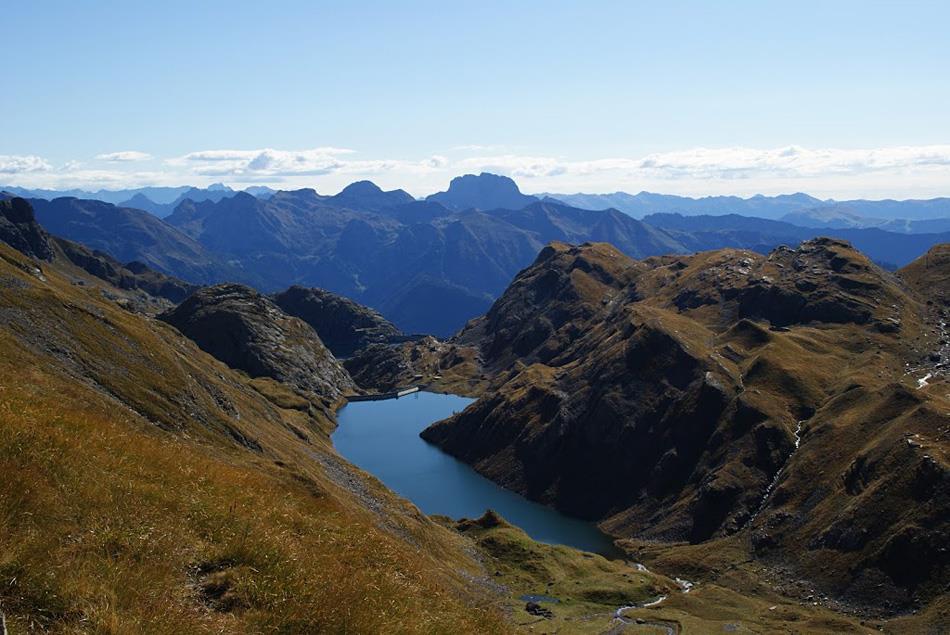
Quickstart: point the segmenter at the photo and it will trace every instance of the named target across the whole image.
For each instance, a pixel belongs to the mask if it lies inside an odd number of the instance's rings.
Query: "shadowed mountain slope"
[[[133,262],[123,265],[107,254],[92,250],[78,243],[49,235],[36,220],[30,203],[21,197],[0,201],[0,242],[4,242],[27,256],[42,261],[57,261],[65,267],[72,265],[81,271],[124,291],[141,292],[129,299],[149,302],[178,302],[195,290],[196,286],[152,270],[142,263]],[[85,284],[85,280],[77,279],[77,284]]]
[[[403,331],[450,335],[472,317],[484,312],[515,275],[552,239],[581,242],[594,239],[612,240],[622,251],[638,257],[680,251],[684,248],[666,234],[616,212],[592,212],[555,204],[535,202],[521,210],[498,209],[454,212],[435,202],[405,202],[407,195],[401,192],[383,192],[369,182],[354,184],[335,197],[323,197],[310,190],[277,193],[266,201],[241,193],[218,202],[183,203],[167,221],[241,270],[254,271],[267,291],[294,285],[321,287],[377,309]]]
[[[788,567],[840,600],[893,613],[936,597],[947,581],[947,562],[937,537],[948,530],[948,473],[945,379],[931,353],[940,346],[941,330],[920,295],[844,242],[817,238],[795,249],[780,248],[765,256],[750,251],[726,250],[634,261],[607,245],[550,245],[512,284],[484,318],[472,321],[454,341],[478,348],[483,366],[496,374],[492,388],[465,411],[424,431],[422,436],[469,463],[500,484],[573,514],[595,519],[614,534],[650,540],[707,543],[742,533],[750,538],[753,557]],[[929,372],[932,386],[917,390],[917,379]]]
[[[45,261],[53,260],[53,251],[49,242],[49,237],[36,221],[35,214],[29,202],[22,198],[16,197],[0,201],[0,241],[4,242],[29,257]]]
[[[99,201],[68,198],[49,200],[31,199],[37,219],[50,233],[82,244],[92,249],[104,252],[121,262],[139,261],[156,270],[199,284],[211,283],[223,279],[246,280],[241,272],[226,264],[200,244],[154,216],[141,210],[119,207]]]

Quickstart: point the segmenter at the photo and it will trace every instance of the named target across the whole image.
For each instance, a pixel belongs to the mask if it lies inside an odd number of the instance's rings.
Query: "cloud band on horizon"
[[[450,177],[469,172],[493,172],[521,179],[526,191],[607,191],[642,189],[646,184],[673,192],[685,185],[690,190],[708,188],[708,193],[721,193],[732,189],[757,192],[819,189],[836,184],[881,191],[890,185],[896,191],[912,195],[918,190],[923,195],[948,194],[950,180],[950,145],[900,146],[861,149],[809,148],[793,145],[768,149],[742,147],[698,148],[649,154],[639,158],[620,157],[585,160],[515,154],[475,155],[455,149],[445,151],[454,158],[436,154],[417,160],[360,158],[358,152],[348,148],[322,147],[300,150],[259,149],[245,150],[203,150],[159,160],[144,152],[126,151],[96,155],[97,160],[110,165],[110,169],[90,169],[73,161],[57,169],[46,159],[33,155],[0,155],[0,174],[11,175],[24,187],[126,187],[207,182],[224,179],[234,184],[271,184],[278,187],[334,186],[362,178],[378,179],[384,184],[422,194],[443,188]],[[150,169],[124,169],[118,163],[151,163]]]

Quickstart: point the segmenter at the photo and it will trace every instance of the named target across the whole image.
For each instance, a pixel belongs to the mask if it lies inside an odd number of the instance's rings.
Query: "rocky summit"
[[[231,367],[244,371],[252,377],[268,377],[288,384],[304,392],[317,394],[331,403],[355,388],[352,380],[312,328],[301,319],[287,315],[267,297],[246,286],[234,284],[223,284],[200,289],[175,308],[159,316],[195,342],[204,350]]]

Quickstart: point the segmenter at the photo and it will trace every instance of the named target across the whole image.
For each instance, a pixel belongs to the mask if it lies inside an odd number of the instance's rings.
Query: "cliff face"
[[[355,388],[351,378],[321,341],[316,332],[302,320],[287,315],[270,300],[249,287],[233,284],[224,284],[200,289],[174,309],[159,316],[195,342],[204,350],[231,367],[245,371],[252,377],[268,377],[322,397],[331,402]]]
[[[934,430],[946,425],[947,399],[938,389],[917,391],[907,368],[925,360],[935,332],[921,296],[841,241],[817,238],[795,249],[779,248],[767,256],[732,250],[632,261],[604,245],[550,246],[514,282],[485,318],[475,321],[456,338],[481,349],[485,364],[500,377],[493,389],[463,412],[424,431],[423,437],[466,461],[501,484],[569,512],[599,521],[616,535],[697,543],[749,530],[759,556],[800,563],[806,575],[845,595],[870,602],[873,585],[882,584],[894,609],[924,595],[947,575],[941,563],[906,571],[898,553],[943,563],[931,526],[946,531],[946,437],[937,442]],[[903,465],[910,475],[887,479],[888,470]],[[822,561],[837,558],[837,573],[824,572]],[[929,441],[914,446],[905,441],[926,432]],[[850,493],[846,483],[857,479],[863,493]],[[906,500],[925,500],[929,503],[908,510]],[[858,539],[845,528],[860,525]],[[867,572],[847,581],[848,571]]]

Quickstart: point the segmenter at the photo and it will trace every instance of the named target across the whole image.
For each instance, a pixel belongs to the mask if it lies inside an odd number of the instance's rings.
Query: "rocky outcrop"
[[[433,390],[468,395],[480,394],[487,383],[487,375],[483,374],[477,350],[473,347],[440,341],[432,336],[427,336],[396,345],[375,344],[364,348],[351,358],[344,361],[344,365],[358,385],[363,389],[381,392],[387,392],[413,385],[421,385]]]
[[[286,314],[301,318],[315,330],[324,344],[338,357],[348,357],[357,351],[372,344],[387,344],[404,338],[402,332],[377,312],[344,297],[322,289],[294,286],[272,296],[273,300]]]
[[[624,288],[633,282],[638,273],[636,263],[609,244],[592,244],[582,251],[560,242],[554,242],[542,249],[532,266],[520,273],[485,316],[472,321],[456,339],[460,342],[479,344],[488,363],[496,367],[504,367],[516,361],[531,363],[535,361],[549,362],[582,334],[580,328],[608,303],[616,299]]]
[[[53,250],[49,243],[49,236],[37,222],[32,207],[24,198],[15,197],[0,201],[0,240],[8,244],[25,255],[38,260],[49,261],[53,259]]]
[[[850,587],[823,569],[824,549],[833,549],[844,571],[867,570],[866,578],[889,589],[892,611],[907,605],[946,575],[939,564],[912,575],[896,564],[919,545],[929,562],[941,562],[930,527],[942,525],[943,503],[900,509],[914,495],[931,501],[946,470],[935,445],[907,464],[919,476],[881,481],[899,465],[894,458],[905,434],[941,426],[922,422],[947,406],[941,393],[894,386],[910,359],[920,358],[925,306],[896,276],[882,270],[841,240],[817,239],[763,256],[740,249],[633,261],[605,245],[551,245],[512,284],[484,318],[473,321],[454,341],[477,347],[496,383],[464,412],[428,428],[421,436],[469,463],[496,482],[575,515],[600,521],[603,527],[620,536],[698,543],[748,530],[759,555],[786,563],[805,562],[801,574],[859,601],[872,602],[871,584]],[[890,395],[877,406],[859,400],[843,409],[838,400],[857,389]],[[880,436],[866,423],[872,410],[890,430]],[[849,529],[852,520],[874,518],[874,526],[856,534]],[[870,492],[848,495],[868,480]]]
[[[301,391],[315,394],[331,402],[355,388],[352,379],[322,342],[315,331],[300,319],[286,314],[268,298],[243,285],[224,284],[200,289],[174,309],[159,316],[195,342],[204,350],[231,367],[242,370],[252,377],[268,377],[290,385]]]

